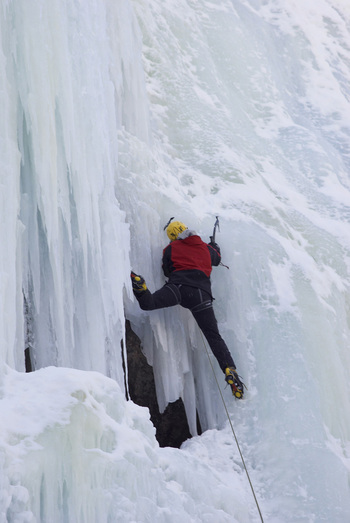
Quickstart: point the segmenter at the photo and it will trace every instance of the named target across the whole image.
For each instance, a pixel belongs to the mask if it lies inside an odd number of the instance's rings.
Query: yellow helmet
[[[188,228],[186,225],[181,222],[177,221],[175,221],[170,223],[166,229],[167,234],[170,241],[172,241],[176,240],[179,234]]]

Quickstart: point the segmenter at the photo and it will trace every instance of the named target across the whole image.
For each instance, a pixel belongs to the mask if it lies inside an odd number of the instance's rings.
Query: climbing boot
[[[234,367],[227,367],[225,370],[225,380],[230,386],[232,391],[233,397],[234,395],[237,399],[241,399],[243,398],[244,390],[244,385],[240,379]]]

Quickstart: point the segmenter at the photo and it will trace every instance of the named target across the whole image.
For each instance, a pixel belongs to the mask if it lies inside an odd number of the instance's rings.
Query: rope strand
[[[263,517],[260,508],[254,489],[252,482],[250,478],[241,449],[236,435],[233,426],[226,404],[225,400],[222,393],[215,371],[209,354],[208,349],[204,340],[202,332],[201,333],[203,344],[205,348],[215,380],[222,400],[227,417],[234,437],[240,456],[242,463],[244,467],[253,496],[258,510],[261,521],[261,523],[264,523]]]

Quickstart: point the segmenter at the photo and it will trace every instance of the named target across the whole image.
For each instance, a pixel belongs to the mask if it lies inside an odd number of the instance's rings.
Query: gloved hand
[[[208,244],[212,247],[220,254],[220,248],[218,244],[213,241],[212,241]]]
[[[145,292],[147,288],[145,281],[143,277],[134,273],[131,270],[131,275],[130,273],[131,278],[133,291],[138,294]]]

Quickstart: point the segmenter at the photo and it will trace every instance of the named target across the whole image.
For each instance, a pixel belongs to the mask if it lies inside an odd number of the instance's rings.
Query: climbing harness
[[[257,508],[260,517],[261,523],[264,523],[263,517],[260,508],[254,489],[249,473],[247,469],[243,455],[232,423],[228,410],[227,406],[220,387],[208,350],[202,333],[200,330],[201,334],[203,343],[215,379],[220,396],[223,403],[226,414],[234,437],[240,456],[247,478],[255,501]]]

